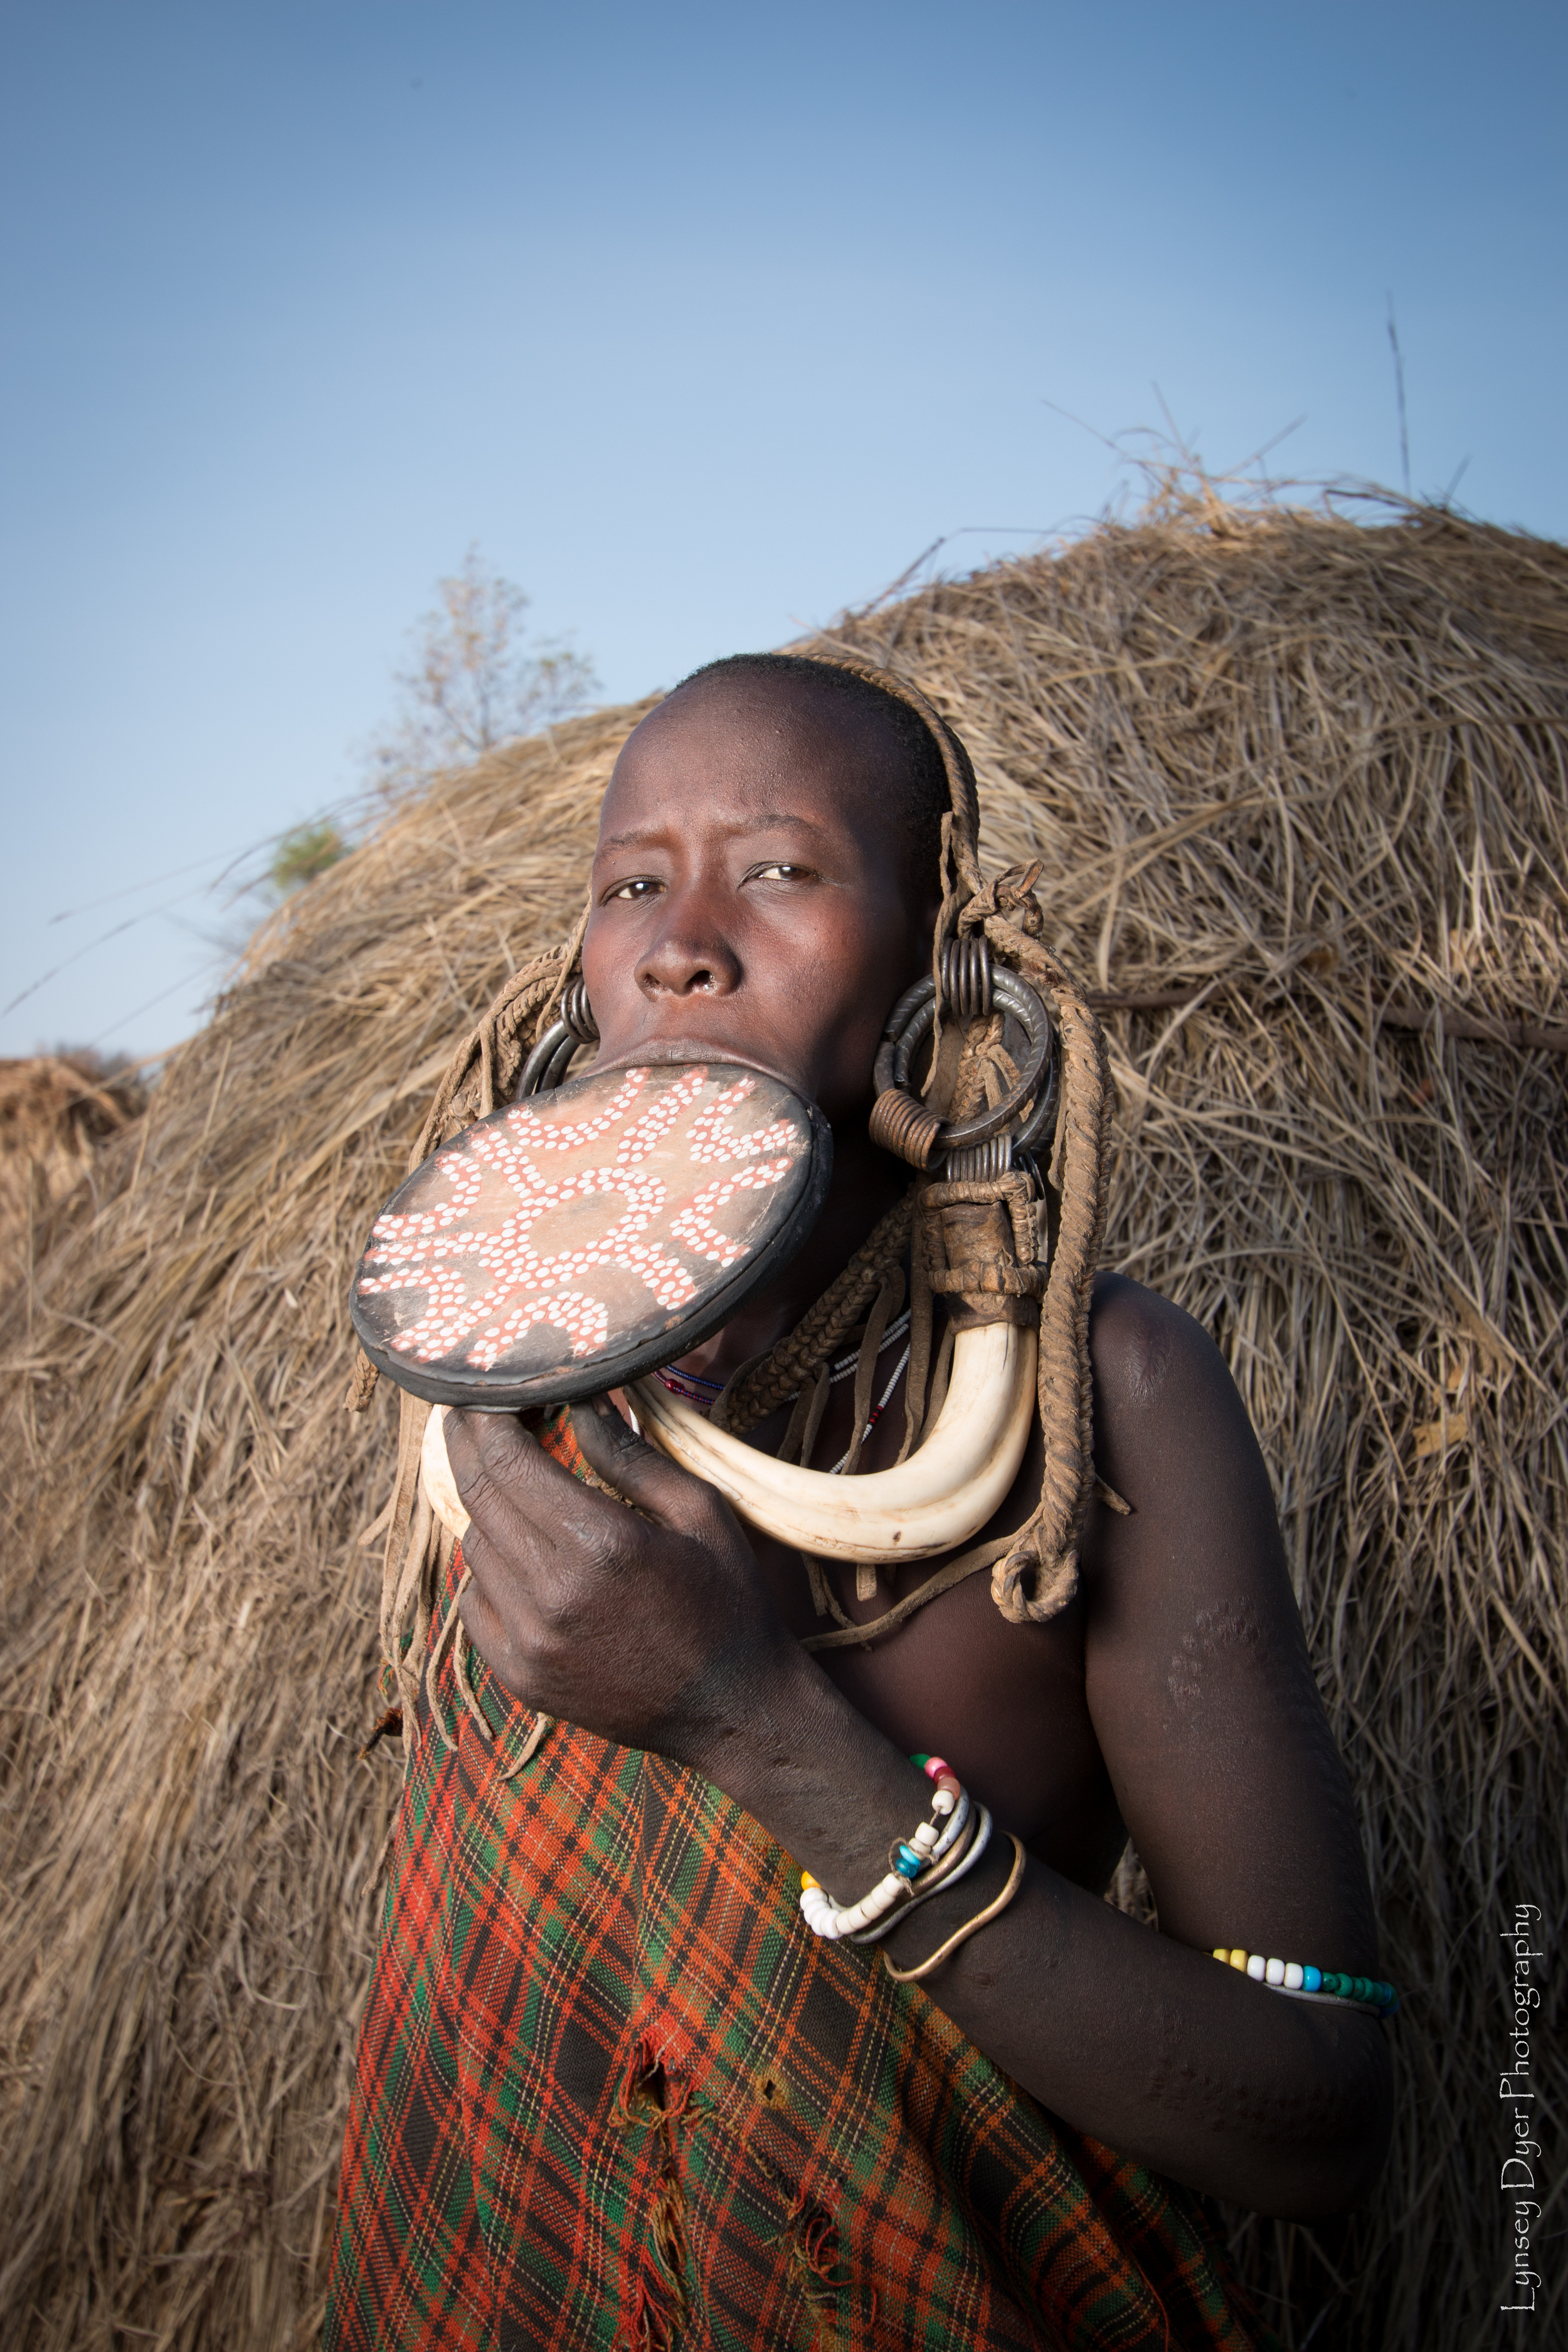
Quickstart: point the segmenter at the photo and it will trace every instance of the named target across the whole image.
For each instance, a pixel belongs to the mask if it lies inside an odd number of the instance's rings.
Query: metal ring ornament
[[[600,1032],[590,1005],[584,978],[579,973],[570,982],[563,993],[561,1005],[561,1019],[583,1045],[598,1042]]]
[[[524,1065],[513,1098],[521,1099],[556,1087],[563,1082],[579,1047],[596,1042],[600,1034],[590,1007],[584,981],[578,975],[566,988],[562,1002],[560,1017],[543,1033]]]
[[[989,942],[982,933],[973,933],[947,942],[942,957],[942,996],[944,1006],[964,1020],[988,1016],[993,1010],[993,961]]]
[[[1013,1137],[1005,1132],[981,1144],[948,1151],[944,1171],[944,1181],[979,1182],[994,1181],[1010,1173],[1015,1164]]]
[[[910,1092],[908,1080],[916,1052],[932,1028],[936,1015],[936,987],[930,975],[914,984],[896,1004],[887,1024],[873,1072],[878,1099],[872,1114],[872,1139],[920,1169],[928,1168],[936,1155],[984,1144],[1010,1130],[1027,1105],[1030,1111],[1012,1138],[1015,1150],[1026,1148],[1040,1135],[1056,1107],[1056,1035],[1043,1000],[1030,983],[1005,966],[994,965],[988,977],[992,1010],[1001,1010],[1017,1020],[1029,1044],[1019,1080],[1000,1103],[952,1124],[942,1120]]]

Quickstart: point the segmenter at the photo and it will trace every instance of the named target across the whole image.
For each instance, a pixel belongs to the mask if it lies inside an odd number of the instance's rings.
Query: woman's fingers
[[[448,1423],[450,1464],[470,1525],[462,1545],[473,1578],[460,1607],[476,1648],[510,1690],[528,1704],[622,1742],[682,1752],[713,1714],[716,1674],[724,1686],[756,1671],[752,1653],[776,1647],[779,1629],[743,1532],[717,1492],[642,1442],[605,1398],[577,1408],[573,1423],[587,1464],[615,1492],[589,1487],[547,1455],[513,1416],[452,1413]]]
[[[655,1522],[681,1533],[701,1533],[710,1529],[718,1499],[714,1489],[685,1470],[638,1435],[607,1396],[599,1395],[574,1407],[572,1425],[584,1456],[595,1472]]]
[[[445,1423],[448,1458],[463,1504],[479,1531],[511,1554],[538,1555],[554,1549],[559,1534],[567,1528],[576,1530],[580,1507],[604,1513],[613,1521],[617,1506],[585,1487],[546,1452],[515,1415],[452,1411]]]

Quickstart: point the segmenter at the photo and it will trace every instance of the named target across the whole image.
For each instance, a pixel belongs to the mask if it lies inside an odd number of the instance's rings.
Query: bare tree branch
[[[560,639],[526,646],[524,618],[531,601],[522,590],[487,565],[477,545],[470,546],[460,572],[437,583],[438,604],[417,626],[411,665],[395,674],[403,705],[392,725],[368,747],[376,786],[389,801],[417,789],[442,769],[468,763],[500,743],[528,734],[589,704],[601,688],[591,661]]]

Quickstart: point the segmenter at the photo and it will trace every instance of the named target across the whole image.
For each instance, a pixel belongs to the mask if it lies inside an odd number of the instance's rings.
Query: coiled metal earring
[[[956,1123],[945,1122],[910,1090],[909,1080],[915,1053],[934,1026],[938,987],[927,974],[900,1000],[889,1018],[874,1070],[877,1097],[869,1124],[871,1140],[924,1172],[944,1160],[948,1178],[976,1180],[1002,1175],[1044,1132],[1056,1115],[1057,1040],[1045,1003],[1031,983],[993,959],[987,941],[977,936],[949,943],[942,959],[942,1002],[946,1013],[969,1021],[1000,1011],[1015,1019],[1026,1040],[1018,1081],[998,1104]]]
[[[591,1009],[584,979],[579,974],[571,981],[563,996],[559,1016],[543,1034],[525,1063],[515,1094],[518,1100],[562,1084],[579,1047],[598,1042],[599,1032]]]

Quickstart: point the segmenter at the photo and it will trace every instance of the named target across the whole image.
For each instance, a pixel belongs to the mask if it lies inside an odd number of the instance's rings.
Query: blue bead
[[[1322,1990],[1323,1980],[1321,1972],[1314,1966],[1308,1965],[1303,1967],[1303,1989],[1313,1993]]]
[[[923,1865],[921,1857],[917,1851],[906,1843],[900,1843],[894,1859],[894,1870],[906,1878],[911,1880],[918,1876]]]

